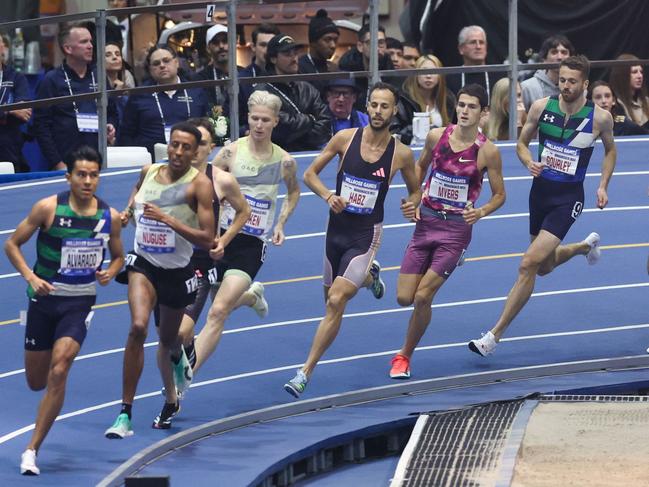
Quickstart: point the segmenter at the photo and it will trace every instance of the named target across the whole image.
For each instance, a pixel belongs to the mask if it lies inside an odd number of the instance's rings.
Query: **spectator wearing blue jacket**
[[[190,118],[208,116],[208,100],[203,88],[187,88],[143,94],[134,94],[130,96],[126,105],[120,127],[118,139],[118,144],[122,146],[144,146],[153,155],[155,143],[167,144],[169,140],[171,127],[178,122],[186,121]],[[179,83],[187,80],[181,79],[178,74],[179,65],[176,52],[170,46],[154,46],[149,51],[146,58],[146,66],[151,77],[144,85],[163,85]]]
[[[84,145],[98,149],[98,120],[96,100],[89,100],[69,102],[34,109],[33,129],[42,152],[52,170],[62,170],[66,168],[63,162],[67,154]],[[49,71],[39,85],[37,91],[37,99],[43,99],[75,95],[97,91],[98,85],[96,67],[92,65],[93,49],[91,34],[85,27],[74,24],[61,28],[58,37],[58,42],[65,59],[62,65]],[[107,135],[109,144],[114,143],[117,120],[117,112],[114,101],[108,100],[108,114]]]
[[[366,126],[369,122],[368,115],[353,108],[359,93],[359,89],[356,85],[354,79],[335,79],[329,81],[326,87],[326,97],[329,111],[332,118],[332,136],[337,132],[343,129],[352,128],[361,128]]]
[[[0,161],[13,163],[15,172],[27,172],[29,168],[22,154],[23,139],[20,126],[31,118],[32,108],[26,108],[4,112],[0,112]],[[5,36],[0,36],[0,105],[4,105],[29,100],[29,92],[28,83],[24,75],[18,73],[11,67],[4,63],[8,46]]]

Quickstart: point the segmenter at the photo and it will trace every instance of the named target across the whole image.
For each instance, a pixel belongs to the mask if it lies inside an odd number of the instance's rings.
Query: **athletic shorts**
[[[361,288],[367,276],[371,264],[375,257],[381,242],[382,234],[382,222],[366,228],[357,228],[351,229],[345,225],[335,224],[330,220],[327,231],[325,243],[324,270],[324,286],[331,287],[336,277],[341,277],[354,284],[357,288]]]
[[[128,283],[128,273],[135,272],[145,275],[150,282],[154,287],[157,297],[157,303],[174,309],[183,308],[195,301],[198,281],[193,268],[190,264],[182,268],[168,269],[160,268],[152,264],[143,257],[138,255],[131,251],[126,257],[126,262],[124,270],[118,274],[116,281],[124,284]]]
[[[232,240],[225,249],[223,258],[215,262],[214,268],[210,273],[210,283],[215,284],[221,282],[226,275],[234,273],[240,275],[247,276],[251,283],[256,276],[265,260],[266,252],[266,243],[259,238],[254,236],[238,233]]]
[[[208,295],[211,295],[212,301],[216,293],[217,286],[210,283],[209,278],[209,271],[214,265],[214,261],[208,256],[202,256],[198,257],[192,257],[190,264],[194,269],[198,282],[198,286],[195,301],[185,307],[185,315],[189,316],[196,323],[207,300]]]
[[[49,295],[37,296],[30,300],[28,309],[25,336],[25,350],[34,351],[51,350],[58,339],[64,337],[70,337],[82,345],[85,339],[93,314],[91,308],[95,303],[96,295],[87,295],[74,297]]]
[[[541,177],[536,177],[533,182],[529,197],[530,229],[530,235],[537,236],[541,230],[545,230],[563,240],[572,225],[580,215],[583,209],[584,199],[583,183],[560,183],[546,180]]]
[[[472,226],[460,220],[446,220],[435,216],[422,213],[420,219],[416,224],[414,233],[407,246],[400,270],[400,274],[425,274],[429,268],[438,275],[446,279],[451,275],[468,247],[472,236]]]

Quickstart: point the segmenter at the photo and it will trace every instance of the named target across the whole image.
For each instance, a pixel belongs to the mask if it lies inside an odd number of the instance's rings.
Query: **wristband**
[[[333,197],[334,193],[330,193],[328,197],[327,197],[325,201],[328,203],[329,203],[329,200]]]

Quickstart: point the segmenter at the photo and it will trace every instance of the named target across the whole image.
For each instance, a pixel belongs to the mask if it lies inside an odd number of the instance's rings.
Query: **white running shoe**
[[[109,439],[123,439],[127,437],[132,436],[134,433],[131,425],[131,421],[126,413],[122,413],[118,415],[118,416],[112,426],[105,431],[105,437]]]
[[[249,291],[254,294],[256,298],[256,302],[252,306],[252,307],[261,319],[268,315],[269,309],[268,304],[264,296],[264,287],[261,282],[255,281],[249,286]]]
[[[21,456],[20,473],[23,475],[35,476],[40,474],[40,469],[36,465],[36,451],[32,449],[26,449]]]
[[[468,345],[469,349],[474,352],[482,356],[486,356],[493,353],[496,347],[497,343],[494,336],[492,332],[488,331],[485,335],[484,333],[481,338],[476,340],[471,340]]]
[[[583,241],[590,246],[590,250],[586,255],[586,259],[589,265],[595,265],[599,260],[601,255],[600,244],[600,235],[595,232],[591,232]]]

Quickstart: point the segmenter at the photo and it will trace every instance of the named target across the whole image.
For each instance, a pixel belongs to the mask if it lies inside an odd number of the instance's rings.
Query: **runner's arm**
[[[278,219],[273,232],[272,240],[274,245],[281,245],[284,241],[284,225],[294,210],[298,202],[300,195],[300,191],[299,184],[297,180],[297,164],[295,160],[290,154],[286,153],[282,160],[281,165],[282,176],[287,188],[287,194],[282,205]]]
[[[517,155],[522,164],[527,168],[534,177],[538,177],[543,169],[543,165],[534,158],[529,148],[529,144],[536,134],[538,130],[538,122],[541,114],[547,102],[547,98],[543,98],[534,102],[531,106],[525,123],[521,131],[516,148]]]
[[[239,185],[236,179],[233,175],[226,172],[221,172],[218,176],[221,190],[223,197],[235,211],[235,215],[231,224],[227,230],[219,237],[218,234],[220,222],[215,222],[215,230],[223,248],[225,248],[239,232],[250,216],[251,210],[245,198],[241,192]]]
[[[46,295],[55,289],[51,284],[37,276],[28,265],[21,251],[20,247],[29,240],[34,233],[40,228],[42,228],[50,221],[54,214],[56,206],[56,196],[43,199],[36,203],[27,217],[19,224],[14,232],[6,241],[4,245],[5,252],[9,260],[14,267],[38,295]]]
[[[330,207],[335,213],[339,213],[344,210],[347,204],[345,199],[332,193],[324,184],[320,179],[319,174],[330,161],[337,155],[342,157],[344,148],[355,131],[355,129],[347,129],[337,132],[327,144],[319,155],[313,161],[304,174],[304,182],[314,193],[324,199]]]
[[[104,286],[108,284],[122,268],[124,261],[124,256],[123,247],[121,239],[121,228],[120,215],[115,209],[111,208],[111,228],[108,246],[111,258],[111,261],[107,269],[96,271],[96,278],[100,285]]]
[[[597,190],[597,205],[601,210],[607,205],[608,201],[607,189],[615,167],[617,153],[613,133],[613,120],[610,113],[596,106],[596,115],[598,115],[598,120],[600,128],[600,137],[603,143],[605,153],[602,165],[602,172],[599,186]]]
[[[502,172],[502,161],[500,153],[497,147],[491,142],[487,142],[480,150],[478,154],[478,167],[486,167],[487,171],[492,195],[488,202],[478,208],[471,207],[464,210],[463,215],[466,222],[471,225],[475,223],[481,218],[494,212],[504,204],[506,198],[504,182]]]
[[[236,155],[237,143],[236,142],[223,147],[221,150],[220,150],[212,161],[212,165],[221,169],[227,172],[230,172],[231,165],[234,160]]]
[[[400,170],[409,194],[407,199],[402,199],[400,208],[405,219],[410,219],[415,218],[415,212],[420,203],[422,194],[421,191],[421,185],[418,179],[417,179],[413,153],[408,147],[402,144],[398,144],[397,149],[399,152],[397,156],[401,162]]]
[[[143,166],[140,173],[139,178],[132,191],[127,202],[125,209],[119,214],[119,218],[122,226],[126,226],[128,222],[133,216],[135,209],[135,196],[139,190],[148,171],[152,165],[148,164]]]
[[[432,161],[433,154],[433,150],[437,144],[445,128],[437,128],[430,131],[427,135],[424,146],[417,161],[415,168],[415,173],[418,184],[420,187],[422,185],[427,171]]]

